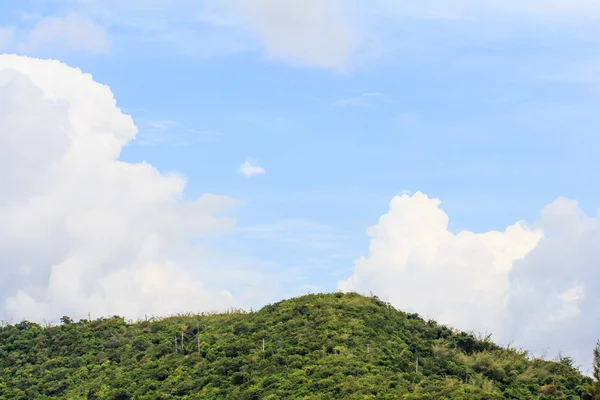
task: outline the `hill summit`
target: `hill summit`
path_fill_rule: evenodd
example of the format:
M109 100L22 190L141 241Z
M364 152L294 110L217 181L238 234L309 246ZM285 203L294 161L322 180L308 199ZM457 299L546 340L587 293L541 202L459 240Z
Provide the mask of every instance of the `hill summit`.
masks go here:
M591 398L585 394L592 381L573 367L571 359L565 356L553 361L529 358L526 351L500 347L486 338L479 338L397 310L375 297L337 293L304 296L268 305L256 312L233 311L219 314L184 315L131 323L120 317L74 322L63 316L63 325L44 328L34 323L24 321L0 330L0 399L238 399L242 400L309 399L569 399Z

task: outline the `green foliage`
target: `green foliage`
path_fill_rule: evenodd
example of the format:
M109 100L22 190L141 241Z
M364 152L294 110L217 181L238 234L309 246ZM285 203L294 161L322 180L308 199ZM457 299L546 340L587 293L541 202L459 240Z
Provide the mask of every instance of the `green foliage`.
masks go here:
M594 382L591 386L590 391L592 394L594 400L600 400L600 341L598 341L596 346L593 351L593 372Z
M572 360L564 357L557 362L529 359L526 352L497 346L488 338L481 338L424 320L416 314L406 314L377 299L353 294L310 295L269 305L257 312L248 313L237 311L222 314L178 316L129 324L121 317L75 322L65 316L61 326L44 328L26 321L0 330L0 399L230 399L235 400L332 399L580 399L583 392L592 387L592 380L581 375L572 365ZM175 353L176 336L179 349Z

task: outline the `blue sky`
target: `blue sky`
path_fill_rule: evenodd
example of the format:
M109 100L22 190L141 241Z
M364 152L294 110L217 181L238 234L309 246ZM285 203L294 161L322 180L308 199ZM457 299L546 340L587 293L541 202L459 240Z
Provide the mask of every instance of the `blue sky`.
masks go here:
M140 132L122 150L119 160L129 163L147 162L163 173L174 172L186 177L184 199L191 200L205 193L223 194L243 202L234 212L237 223L232 233L210 239L211 249L247 260L278 282L276 290L254 300L253 306L301 292L337 290L339 281L353 274L353 262L369 253L368 229L390 210L390 201L403 191L420 192L439 200L449 219L450 233L501 231L518 221L538 222L542 208L561 196L576 200L584 213L593 217L599 205L600 120L599 6L583 0L568 1L491 2L478 6L466 1L431 1L421 7L404 1L290 2L284 7L275 1L259 0L216 2L171 1L132 2L67 0L0 2L0 52L55 59L92 75L95 81L109 86L122 112L131 115ZM248 160L264 168L265 173L247 177L239 173L240 165ZM208 286L224 282L207 280Z

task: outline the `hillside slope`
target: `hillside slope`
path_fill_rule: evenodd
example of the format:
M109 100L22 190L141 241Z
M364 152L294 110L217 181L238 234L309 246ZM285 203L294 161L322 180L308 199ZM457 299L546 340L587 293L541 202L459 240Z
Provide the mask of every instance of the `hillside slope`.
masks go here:
M478 340L467 333L457 333L432 321L426 322L417 315L403 313L376 298L339 294L309 295L269 305L256 312L181 316L129 324L119 317L74 323L69 321L61 326L46 328L27 322L4 328L0 333L0 399L40 399L57 398L80 399L348 399L539 399L566 398L579 399L590 379L581 375L566 358L558 362L528 359L525 353L512 349L504 349L487 340Z

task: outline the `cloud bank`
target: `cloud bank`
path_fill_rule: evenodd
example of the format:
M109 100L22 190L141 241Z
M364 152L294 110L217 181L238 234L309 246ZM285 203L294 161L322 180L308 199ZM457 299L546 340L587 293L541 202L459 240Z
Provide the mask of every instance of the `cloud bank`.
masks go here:
M212 57L251 51L261 52L271 59L291 65L344 71L365 60L392 52L403 55L405 41L430 46L449 40L453 43L474 36L489 37L481 33L501 31L503 35L517 37L544 29L589 25L595 33L595 25L591 25L600 15L600 5L596 0L510 1L433 0L417 2L390 0L377 0L367 3L354 0L231 0L115 1L82 1L61 0L53 2L53 14L46 14L49 10L36 2L23 5L22 15L28 15L10 27L0 27L0 44L32 54L49 48L64 51L84 51L98 54L113 50L128 54L147 51L175 56ZM432 20L442 25L432 30L428 25ZM423 23L424 30L419 31L413 23ZM435 32L441 29L444 34L439 38ZM568 30L563 32L568 36L574 34Z
M600 300L596 286L600 285L600 270L597 263L600 258L600 218L587 217L572 200L559 199L544 208L540 220L530 227L521 221L500 232L473 233L465 230L455 234L448 230L448 217L440 207L440 201L418 192L412 196L406 195L397 196L391 201L389 210L368 232L371 237L368 256L356 261L353 275L338 284L339 290L365 292L372 291L400 309L412 311L460 329L491 333L505 344L513 341L539 355L548 350L555 354L562 351L573 356L583 366L589 366L590 354L595 342L600 322L600 312L596 306Z
M147 163L132 164L117 160L122 147L135 137L137 129L130 117L121 113L109 88L93 81L91 76L57 61L35 59L11 55L0 55L0 238L0 318L39 320L57 318L64 314L81 317L89 312L94 316L118 314L134 318L149 313L160 315L183 311L224 308L234 303L228 291L206 286L203 279L211 263L187 244L192 240L228 232L235 226L235 219L217 215L236 205L236 200L223 196L207 194L193 201L182 201L185 180L181 176L162 173ZM194 269L177 255L194 253Z

